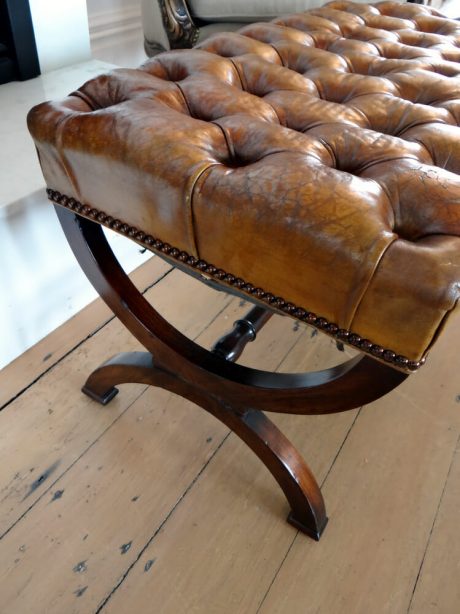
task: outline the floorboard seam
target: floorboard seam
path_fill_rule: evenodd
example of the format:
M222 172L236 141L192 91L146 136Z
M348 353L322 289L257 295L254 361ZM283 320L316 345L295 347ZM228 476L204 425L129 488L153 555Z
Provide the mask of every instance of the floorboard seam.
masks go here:
M206 462L170 510L154 533L141 550L132 564L128 567L119 581L97 608L97 613L102 610L125 579L162 528L171 516L177 507L187 495L222 447L232 432L230 430L222 440L210 458ZM23 519L30 513L33 509L72 468L86 455L88 451L100 441L106 434L137 401L150 386L145 386L132 402L104 429L94 441L81 452L78 456L48 487L11 525L0 537L2 539ZM2 407L5 408L41 379L47 373L102 329L116 317L114 315L100 325L51 365ZM219 310L193 338L197 339L230 305L234 297L230 297ZM296 339L286 351L274 370L278 370L293 349L302 339ZM143 290L143 294L159 283L175 269L170 269Z
M60 363L85 342L96 334L117 317L114 314L101 324L58 359L57 361L51 364L31 382L23 388L5 403L0 408L0 412L5 409L13 402L34 385L53 368ZM174 270L172 266L169 270L142 291L143 295L160 282ZM96 300L103 300L98 297Z
M299 531L297 530L290 544L286 551L285 555L281 561L279 566L276 571L256 611L255 614L259 614L260 611L265 601L269 594L274 583L292 548L297 538Z
M407 614L410 612L418 584L423 568L425 560L429 547L440 509L445 493L449 479L460 444L460 436L459 434L446 477L445 483L439 500L430 531L423 554L416 578L409 603L407 610Z
M99 614L125 580L128 575L141 558L144 553L167 522L177 508L193 487L230 435L232 431L229 431L222 440L213 453L180 496L154 532L141 549L136 557L124 572L120 579L110 592L99 605L93 614Z
M207 460L191 482L187 487L160 524L139 552L138 555L128 567L120 579L110 592L95 610L94 614L99 614L105 607L115 593L125 580L131 571L139 561L144 553L173 514L176 509L191 490L200 477L218 453L233 432L229 430L208 460ZM286 359L286 358L300 340L296 339L289 348L280 360L274 370L277 371ZM231 301L212 319L211 319L207 326L211 324L230 303Z
M51 483L48 486L42 493L13 523L13 524L0 535L0 540L2 540L43 498L46 494L47 495L57 482L63 478L74 466L105 434L115 424L119 421L119 420L145 392L148 386L145 386L141 392L136 397L100 434L88 447L84 449L78 457Z
M150 386L146 385L136 397L100 434L88 447L84 449L78 457L51 483L48 486L42 493L0 536L0 541L30 512L55 485L58 481L62 479L79 460L100 440L137 401L146 391ZM230 298L222 308L207 322L206 326L197 333L194 338L195 339L202 335L207 328L215 321L230 304L232 299ZM87 340L86 338L73 349L75 349ZM152 284L151 288L156 284ZM145 291L149 289L148 287Z
M271 590L274 583L299 535L300 531L297 531L285 554L270 583L255 613L255 614L259 614L259 613ZM361 412L362 406L358 411L343 440L336 453L326 474L321 483L320 488L322 489L343 447L349 436L349 435L355 424Z
M321 489L322 489L337 460L337 459L343 448L348 438L350 433L354 427L354 426L362 411L362 407L360 407L347 432L336 454L333 459L329 468L326 474L321 483Z

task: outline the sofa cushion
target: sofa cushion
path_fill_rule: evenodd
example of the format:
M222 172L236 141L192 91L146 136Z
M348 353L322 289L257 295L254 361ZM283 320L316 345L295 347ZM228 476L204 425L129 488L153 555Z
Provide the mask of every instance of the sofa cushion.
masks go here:
M305 11L325 5L325 0L230 0L189 0L188 5L191 13L193 17L206 22L249 22L268 20L284 14ZM367 0L356 0L359 2L364 2Z

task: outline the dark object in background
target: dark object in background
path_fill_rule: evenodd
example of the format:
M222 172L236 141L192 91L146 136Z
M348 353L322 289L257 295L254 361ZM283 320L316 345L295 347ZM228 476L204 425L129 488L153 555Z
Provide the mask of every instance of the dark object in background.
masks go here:
M38 76L40 71L30 9L28 0L0 0L0 84L15 80L26 80Z

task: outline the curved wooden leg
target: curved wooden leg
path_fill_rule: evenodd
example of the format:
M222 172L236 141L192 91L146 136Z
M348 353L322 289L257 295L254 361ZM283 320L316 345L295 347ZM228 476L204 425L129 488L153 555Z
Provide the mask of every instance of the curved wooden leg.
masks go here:
M324 501L319 487L313 475L304 460L296 449L271 421L261 412L257 410L250 410L240 417L237 427L231 426L232 430L238 434L266 465L282 489L291 507L291 511L288 516L288 522L318 542L326 526L328 520L326 513ZM240 428L243 423L245 428Z
M83 218L70 211L57 207L58 215L67 238L83 270L100 295L119 318L149 352L119 355L92 373L84 387L84 392L102 404L109 402L117 392L115 385L124 382L138 382L162 387L192 401L214 415L236 433L261 459L281 486L292 508L289 522L318 540L327 522L322 496L317 484L306 464L290 443L268 419L262 411L306 414L325 413L348 410L372 401L396 387L408 376L368 357L358 356L339 366L314 373L298 374L271 373L248 368L225 359L228 339L218 344L225 352L209 352L184 336L159 315L133 285L113 255L99 224Z
M304 533L318 541L327 523L327 519L324 501L318 485L307 464L293 445L267 417L262 411L249 409L243 413L237 412L228 407L208 402L199 404L223 422L247 444L269 470L283 491L291 507L291 511L287 518L289 522Z
M282 489L291 507L288 522L314 539L319 539L327 523L324 501L316 480L300 454L276 426L260 410L234 408L221 400L195 387L192 383L181 380L173 373L155 366L153 356L147 352L131 352L117 355L96 369L88 378L82 390L87 395L104 405L113 398L112 391L117 391L116 385L129 382L147 384L164 388L192 401L210 413L226 425L248 445L269 470Z

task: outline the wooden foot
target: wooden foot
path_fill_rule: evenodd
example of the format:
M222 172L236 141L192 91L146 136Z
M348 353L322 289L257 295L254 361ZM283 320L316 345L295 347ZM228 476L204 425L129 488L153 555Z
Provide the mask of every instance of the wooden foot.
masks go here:
M105 405L117 392L116 385L128 382L137 382L161 387L187 398L218 418L242 439L263 462L278 482L291 506L290 523L315 539L319 538L327 522L322 495L312 474L298 452L262 411L304 414L322 414L348 410L373 401L394 388L408 376L366 356L358 356L336 367L313 373L295 374L270 373L232 363L247 342L253 340L255 333L270 317L258 307L243 321L237 322L235 329L216 344L214 352L209 352L185 337L156 312L133 285L116 260L99 225L66 209L56 206L61 224L77 259L88 278L111 309L148 351L122 354L107 362L91 374L82 390L92 398Z
M82 388L82 392L95 401L102 405L106 405L117 395L119 391L117 388L113 387L106 390L100 394L96 394L93 390L85 385Z
M82 392L94 400L103 405L107 404L115 397L118 392L116 385L124 383L143 383L152 385L156 385L153 381L152 376L153 372L153 360L151 354L146 352L128 352L118 354L93 371L90 375L82 388Z
M297 529L302 532L316 541L319 541L323 532L327 525L328 521L327 517L324 518L324 523L320 526L314 529L310 526L303 522L298 520L293 510L288 515L287 522L293 526Z

